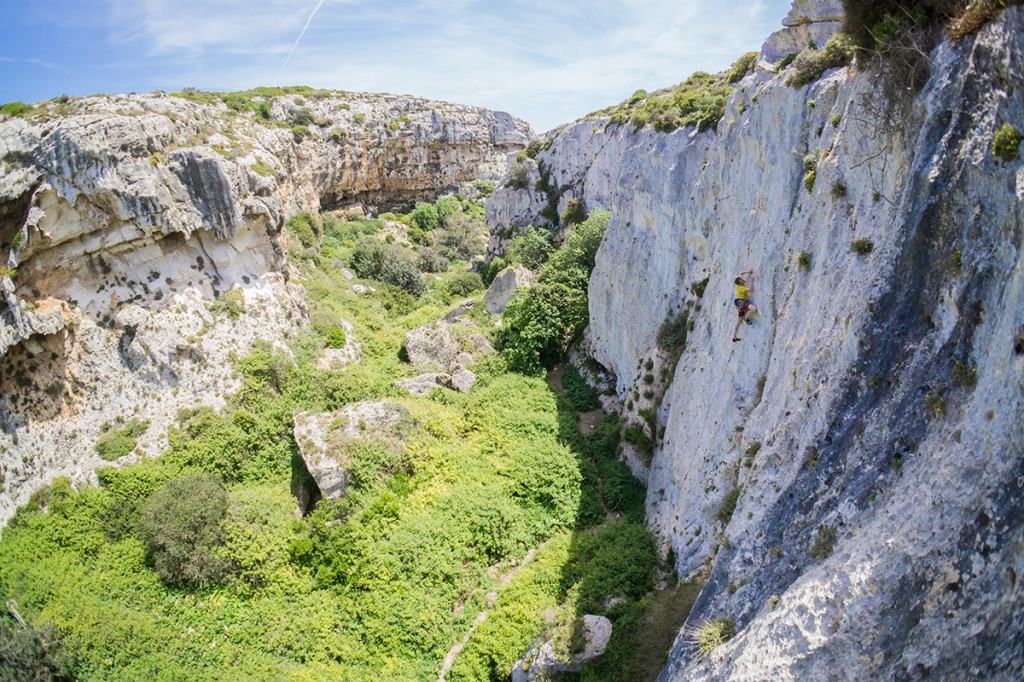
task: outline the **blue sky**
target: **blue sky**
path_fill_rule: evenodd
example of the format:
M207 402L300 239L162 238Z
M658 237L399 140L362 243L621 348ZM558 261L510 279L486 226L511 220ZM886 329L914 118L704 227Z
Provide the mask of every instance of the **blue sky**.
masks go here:
M758 49L766 37L780 25L790 6L790 0L727 2L717 0L299 0L4 0L0 15L0 101L35 101L66 95L180 89L189 85L207 90L237 90L262 85L303 85L359 91L411 94L503 110L527 119L539 133L626 98L637 88L653 89L679 83L695 70L720 71L745 52Z

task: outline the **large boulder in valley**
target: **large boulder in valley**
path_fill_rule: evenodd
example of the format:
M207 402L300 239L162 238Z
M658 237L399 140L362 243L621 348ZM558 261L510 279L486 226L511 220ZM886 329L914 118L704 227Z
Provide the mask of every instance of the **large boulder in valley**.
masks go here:
M608 618L596 615L585 615L577 625L582 631L583 649L565 652L560 650L564 648L549 640L538 646L532 647L522 659L516 663L512 671L512 682L536 682L553 679L556 673L565 672L573 673L581 671L583 665L603 654L610 640L612 632L612 624ZM579 641L575 636L571 641Z
M409 361L415 366L425 368L441 368L447 371L461 351L460 344L453 334L448 324L440 322L422 326L412 330L406 334L403 346Z
M298 491L300 507L305 512L320 498L336 499L344 495L350 482L351 461L349 447L354 442L372 439L384 440L396 444L403 440L416 423L406 409L391 401L358 402L335 412L314 414L300 411L294 414L294 436L307 469L316 484L316 490L305 489Z
M495 278L485 294L485 305L490 314L502 314L519 288L532 286L534 279L533 272L520 265L516 266L507 268L499 273Z

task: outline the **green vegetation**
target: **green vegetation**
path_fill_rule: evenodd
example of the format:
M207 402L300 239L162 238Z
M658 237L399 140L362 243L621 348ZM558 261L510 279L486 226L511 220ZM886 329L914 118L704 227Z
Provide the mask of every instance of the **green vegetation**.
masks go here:
M586 218L586 213L581 202L578 198L574 197L569 199L565 209L560 217L564 225L575 225L583 222Z
M994 155L1005 161L1011 161L1017 159L1019 155L1020 144L1024 136L1018 129L1009 124L1004 124L996 133L993 140L992 150Z
M150 497L141 510L138 536L145 546L156 572L164 583L175 587L216 583L226 576L230 568L227 561L218 551L224 544L221 526L228 509L228 496L220 477L214 474L192 474L166 483Z
M956 16L949 30L950 36L955 40L960 40L967 36L977 32L984 25L1001 14L1003 10L1011 6L1022 4L1022 0L975 0L967 3L962 12Z
M0 115L11 117L20 117L32 112L33 108L32 106L19 101L11 101L0 106Z
M553 253L548 261L540 269L538 284L522 291L510 303L503 316L503 323L497 339L503 354L512 369L529 373L537 373L555 363L583 331L588 319L587 285L594 266L594 260L610 216L606 211L594 211L586 221L574 228L565 245Z
M946 410L946 398L940 390L933 390L925 395L924 402L926 408L931 415L942 415Z
M838 33L828 39L824 47L820 50L813 46L808 46L797 55L792 64L793 68L792 73L786 78L786 84L799 88L818 80L825 71L829 69L849 64L854 55L855 47L853 39L849 35Z
M736 633L736 627L735 620L729 616L712 621L707 621L697 626L690 634L691 642L701 658L706 657L717 648L734 637Z
M867 238L862 238L851 241L851 252L861 255L866 255L872 252L874 247L873 241Z
M955 383L960 387L973 388L977 383L977 368L971 363L967 361L955 360L952 374Z
M601 405L596 392L583 378L577 368L569 363L565 363L562 381L567 397L573 408L579 412L585 412L600 409Z
M816 151L806 154L803 160L803 165L805 172L804 185L808 192L812 191L815 183L817 166L818 160Z
M145 433L149 426L149 421L133 418L124 427L107 431L100 435L95 444L95 450L100 457L107 461L113 461L130 454L135 450L138 438Z
M601 110L589 116L610 117L609 125L620 125L630 122L636 130L650 124L658 132L670 132L680 127L695 126L702 132L714 128L725 112L725 100L732 91L727 82L728 74L724 73L713 75L702 72L696 72L684 82L674 87L655 91L637 99L636 95L618 105Z
M835 526L823 525L817 528L814 540L809 550L810 557L820 559L824 559L830 556L833 551L837 535L837 530Z
M519 263L532 270L537 270L548 258L554 247L551 240L551 234L547 229L528 226L521 234L514 238L506 251L507 256L510 262Z
M415 372L398 358L404 333L447 313L449 296L479 294L480 277L455 265L417 296L378 279L375 292L355 293L340 268L375 262L373 245L404 250L409 259L426 247L383 242L384 222L325 214L301 219L315 238L291 251L297 280L309 291L311 326L285 351L263 343L234 362L242 387L219 411L206 408L181 412L162 457L97 471L100 485L75 491L60 478L15 514L0 540L0 603L15 598L28 623L76 647L66 675L76 679L436 679L439 660L467 633L493 590L500 596L475 630L447 679L476 680L504 674L538 637L570 636L582 613L602 613L615 623L609 653L580 672L580 680L636 679L636 648L661 642L650 660L660 660L696 594L694 586L652 594L658 564L654 541L643 525L645 490L618 458L621 424L611 416L584 437L573 405L592 406L592 396L570 376L565 398L540 377L511 373L505 357L517 357L508 337L502 353L479 357L472 368L478 379L470 394L439 390L424 398L403 393L392 382ZM305 518L293 518L297 491L311 482L292 434L295 411L335 411L358 400L395 399L410 417L403 446L371 438L346 445L352 481L342 500L321 500ZM608 215L595 214L576 228L566 244L542 264L541 285L583 297L584 321L586 284ZM337 373L316 366L322 348L346 343L348 324L362 347L362 360ZM458 198L435 204L440 221L427 238L460 216L474 216L469 203ZM51 637L36 640L21 660L55 659L64 649ZM491 334L490 319L478 309L481 333ZM401 215L385 228L393 234L409 219Z
M6 681L30 680L44 682L69 682L75 678L71 674L75 664L74 656L69 648L63 645L59 636L52 628L36 628L21 623L6 613L0 613L0 678ZM11 603L6 606L20 617L16 610L16 605Z
M799 267L805 271L810 271L812 264L812 260L810 254L806 251L802 251L797 254L797 263Z
M756 63L758 52L752 51L741 56L733 65L726 78L726 83L731 84L735 83L742 79L752 68Z
M728 491L720 504L715 517L724 525L728 525L731 518L735 511L741 490L741 486L734 486Z
M209 307L211 314L215 315L224 314L233 319L237 319L241 314L245 312L245 306L244 295L241 290L233 289L220 294Z

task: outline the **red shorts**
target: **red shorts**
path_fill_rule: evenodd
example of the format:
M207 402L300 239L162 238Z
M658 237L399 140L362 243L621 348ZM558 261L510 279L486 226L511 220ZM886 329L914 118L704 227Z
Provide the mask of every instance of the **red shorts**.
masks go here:
M751 304L748 300L734 299L734 303L738 309L738 317L742 318L746 313Z

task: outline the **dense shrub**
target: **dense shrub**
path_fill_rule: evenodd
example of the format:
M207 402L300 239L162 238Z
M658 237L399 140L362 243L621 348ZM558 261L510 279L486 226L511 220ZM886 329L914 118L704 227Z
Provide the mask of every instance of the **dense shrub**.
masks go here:
M32 106L19 101L11 101L0 106L0 115L3 115L13 117L23 116L33 110Z
M563 385L567 397L575 410L583 412L600 409L601 405L596 392L585 380L575 366L566 362L563 374Z
M450 264L449 259L442 255L435 249L431 247L423 247L419 249L417 256L417 266L422 272L431 273L437 273L446 271Z
M480 270L484 285L489 287L499 273L507 267L506 260L499 256L493 258L490 262L482 265Z
M139 535L146 546L156 571L164 582L172 586L201 585L219 582L228 572L229 566L218 550L224 544L220 525L227 511L228 499L220 476L205 474L194 474L168 482L149 499L143 508L139 524Z
M690 316L690 308L683 308L682 310L666 319L659 327L656 337L657 344L660 349L678 356L685 350L688 334L693 326Z
M944 21L954 16L962 9L963 5L959 0L920 0L911 6L901 0L843 0L844 18L842 32L851 36L858 46L868 49L877 49L883 46L895 26L909 22L918 25Z
M12 682L23 680L37 682L69 682L76 678L72 673L75 661L72 653L65 649L57 632L49 628L37 628L23 625L3 613L0 617L0 679Z
M586 213L581 201L578 198L574 197L569 199L565 209L560 216L563 223L569 225L575 225L583 222L586 218Z
M726 74L712 75L702 72L696 72L684 82L672 88L646 93L640 99L635 95L619 105L599 111L596 115L609 116L609 125L620 125L629 121L636 130L650 124L660 132L670 132L680 127L696 126L700 132L713 128L725 113L725 100L732 90L725 81Z
M854 43L850 37L840 32L830 37L822 49L807 47L798 54L793 63L793 72L786 78L786 83L794 87L802 87L817 80L827 69L848 65L854 54Z
M995 155L1005 161L1011 161L1016 159L1019 154L1020 143L1024 137L1019 130L1009 124L1004 124L996 133L994 137L992 149Z
M873 241L867 238L860 238L855 240L851 241L851 252L861 255L866 255L872 252L874 247Z
M751 69L756 63L758 52L754 51L744 54L735 62L726 78L726 83L732 84L737 82L743 78Z
M434 231L433 246L444 256L452 260L469 260L475 256L482 254L485 246L481 235L482 229L481 225L467 216L458 214L448 217L444 226Z
M316 245L320 228L315 217L309 213L303 212L290 218L285 224L285 229L299 240L305 248L310 248Z
M503 315L503 323L498 335L498 343L511 368L528 373L535 373L557 361L587 324L588 318L587 298L585 291L560 284L537 284L512 300Z
M583 613L602 613L608 599L616 597L639 598L653 588L654 576L653 572L657 562L656 551L652 536L639 525L620 521L603 526L596 533L580 535L570 553L570 559L565 569L563 581L566 586L574 584L579 591L578 609Z
M416 205L414 209L409 215L410 223L420 229L428 232L433 230L438 226L440 218L437 207L433 204L424 202Z
M397 287L414 296L421 294L427 286L411 254L405 249L399 246L374 241L361 243L352 254L351 267L359 277L377 280Z
M463 297L468 296L484 287L483 281L479 273L475 272L459 272L447 276L441 283L442 289L451 296L456 297Z
M522 233L513 239L507 250L507 255L512 262L519 262L531 270L536 270L546 261L553 248L549 231L543 228L528 226Z
M145 433L149 426L148 421L133 417L123 428L113 429L100 435L95 444L95 450L104 460L113 461L130 454L135 450L138 437Z
M737 505L739 495L741 490L739 486L735 486L728 491L722 500L716 514L716 518L726 526L730 522Z
M508 185L516 189L525 189L529 186L530 172L529 167L525 161L517 159L512 164L510 168L509 174Z

